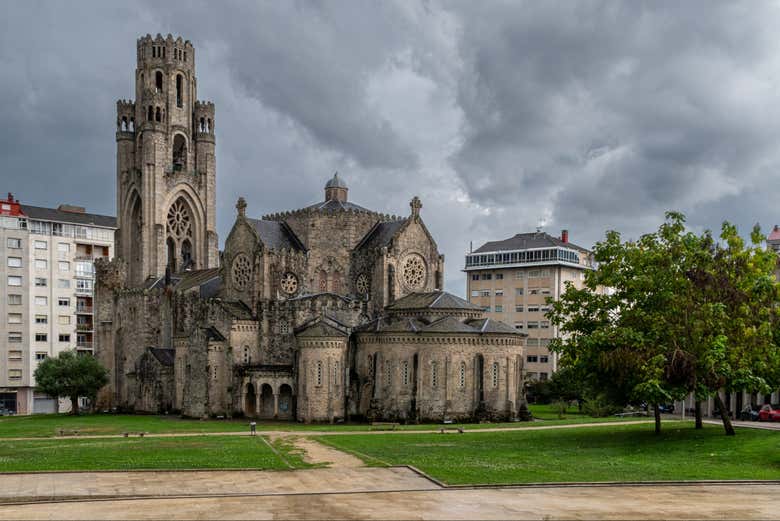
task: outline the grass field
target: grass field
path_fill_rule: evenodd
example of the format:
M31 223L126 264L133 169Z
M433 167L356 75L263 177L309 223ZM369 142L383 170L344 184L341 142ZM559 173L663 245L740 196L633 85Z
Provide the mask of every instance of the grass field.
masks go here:
M93 414L75 417L67 415L42 415L7 417L0 418L0 438L19 437L48 437L57 435L60 429L71 431L78 431L80 435L110 435L128 432L165 433L190 433L235 432L248 430L248 420L207 420L183 419L173 416ZM259 421L258 430L298 431L315 430L340 431L360 431L369 429L368 424L315 424L307 425L290 422ZM620 421L620 417L594 418L569 411L564 419L560 419L550 406L531 406L531 410L535 417L543 421L545 425L570 424L589 422ZM464 424L465 429L473 429L503 427L519 427L541 424L538 422L479 424ZM438 426L434 424L402 425L400 430L419 430L434 429Z
M363 435L325 436L315 438L320 442L354 454L371 465L387 465L410 464L448 484L497 484L543 482L592 481L638 481L716 479L780 479L780 432L740 429L735 437L726 437L719 426L707 426L702 430L695 430L691 423L664 422L662 436L655 436L650 425L623 425L538 431L517 431L458 434Z
M69 439L22 441L5 441L0 444L0 471L7 472L19 471L100 470L246 468L270 470L280 470L309 467L302 461L301 454L282 441L275 441L273 451L264 437L210 436L180 438L127 438L79 440Z

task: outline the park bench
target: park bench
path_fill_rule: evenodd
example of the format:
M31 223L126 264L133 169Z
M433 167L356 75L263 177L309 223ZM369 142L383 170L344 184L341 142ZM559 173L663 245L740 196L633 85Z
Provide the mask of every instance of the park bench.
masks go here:
M372 422L370 425L369 430L390 430L394 431L399 425L399 423L391 422Z
M147 433L143 432L124 432L121 434L125 437L129 437L131 435L136 435L140 437L145 437L143 436Z
M59 429L58 431L58 435L61 436L76 436L80 435L78 430L68 429Z
M463 434L464 432L464 428L459 426L455 427L441 427L439 432L441 433L439 434L444 434L449 431L457 431L458 433Z

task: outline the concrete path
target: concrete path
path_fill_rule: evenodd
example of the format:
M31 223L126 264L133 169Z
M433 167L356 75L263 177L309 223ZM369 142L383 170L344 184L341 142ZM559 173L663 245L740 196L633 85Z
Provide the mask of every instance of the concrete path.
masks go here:
M386 492L297 494L155 499L137 499L0 506L0 519L38 520L103 519L126 520L164 519L168 521L183 519L224 520L229 519L368 519L384 520L417 519L671 519L777 519L780 485L752 485L709 485L578 487L451 489Z

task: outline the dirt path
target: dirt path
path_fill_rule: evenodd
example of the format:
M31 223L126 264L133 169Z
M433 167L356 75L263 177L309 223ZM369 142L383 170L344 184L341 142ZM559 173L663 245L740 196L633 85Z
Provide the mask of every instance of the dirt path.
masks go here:
M313 464L324 464L331 468L352 468L363 467L364 463L359 459L345 452L340 451L322 444L309 437L297 436L284 437L289 440L295 447L304 451L304 461Z

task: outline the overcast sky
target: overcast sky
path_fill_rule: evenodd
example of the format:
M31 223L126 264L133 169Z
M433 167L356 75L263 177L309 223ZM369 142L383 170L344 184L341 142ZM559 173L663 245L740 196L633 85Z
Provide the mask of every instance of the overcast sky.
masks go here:
M407 215L414 194L423 200L422 216L446 257L447 290L464 294L463 257L469 247L534 229L541 223L553 235L568 227L572 241L589 248L611 228L633 237L657 227L667 209L683 210L693 227L718 229L724 218L737 223L743 232L756 221L767 229L780 220L780 36L780 5L776 2L597 2L573 1L447 2L285 1L263 2L40 2L0 1L0 192L13 191L24 203L53 206L65 202L83 205L93 212L115 214L115 100L132 97L137 38L148 33L181 36L195 45L199 98L216 103L218 229L223 240L233 221L237 196L244 195L251 216L304 206L322 199L324 182L337 170L349 185L351 201L384 212Z

